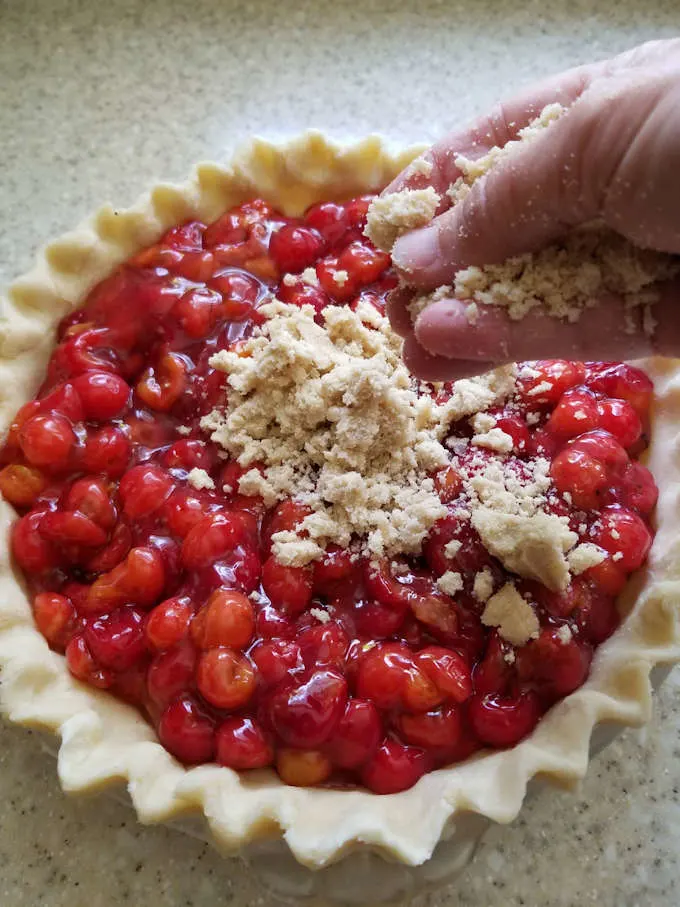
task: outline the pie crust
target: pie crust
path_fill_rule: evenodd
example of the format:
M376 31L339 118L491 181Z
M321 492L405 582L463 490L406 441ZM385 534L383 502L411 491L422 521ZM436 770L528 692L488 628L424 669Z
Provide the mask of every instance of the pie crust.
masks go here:
M221 766L182 767L162 748L152 729L133 708L76 681L33 624L31 611L21 580L10 561L7 536L15 511L0 501L0 663L3 673L1 707L12 722L48 730L61 736L57 770L65 791L87 791L125 782L141 823L154 823L203 813L217 847L231 853L263 838L283 838L296 860L314 869L365 847L412 866L424 863L464 813L476 813L505 824L518 816L529 780L536 775L562 786L573 784L586 773L592 729L600 722L637 726L648 720L651 708L650 668L680 658L680 534L677 530L677 496L680 485L680 444L676 420L680 419L680 362L656 359L641 363L655 382L652 441L646 459L660 489L656 535L647 566L630 581L620 600L626 618L614 636L598 649L586 684L550 710L530 737L512 749L474 757L466 763L427 774L409 791L380 797L361 790L300 789L284 785L273 772L264 770L243 776ZM317 132L308 132L281 146L256 139L236 154L229 165L201 164L185 185L158 185L126 211L105 207L74 231L45 246L31 272L15 281L0 302L0 430L5 431L17 408L34 395L49 357L57 321L83 301L88 291L122 261L158 239L169 227L193 217L210 222L231 207L259 195L290 215L300 215L310 204L380 190L423 149L391 151L378 136L347 145L334 144Z

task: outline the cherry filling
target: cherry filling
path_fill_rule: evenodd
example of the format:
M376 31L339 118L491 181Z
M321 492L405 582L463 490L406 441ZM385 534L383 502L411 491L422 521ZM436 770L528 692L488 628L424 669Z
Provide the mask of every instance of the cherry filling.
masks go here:
M186 765L214 761L240 771L273 766L285 782L296 785L361 783L378 794L404 790L430 769L463 760L481 747L510 747L529 734L549 707L585 682L595 648L612 634L621 620L614 601L631 572L643 565L653 536L648 522L658 494L649 471L636 460L645 446L653 384L642 371L625 364L542 361L520 369L516 395L491 413L514 445L506 467L522 471L537 456L551 459L549 509L567 518L580 540L600 547L604 556L558 593L508 574L461 515L464 455L433 477L448 514L434 526L418 558L373 564L332 545L322 560L306 567L283 566L270 555L272 534L296 527L309 511L300 503L286 500L268 512L260 499L239 493L240 466L227 460L199 429L200 418L224 400L225 378L208 364L215 350L238 347L263 320L258 308L272 291L289 305L356 305L362 298L383 312L386 294L396 283L388 258L363 238L368 196L345 203L316 204L302 219L285 218L260 199L233 209L209 226L193 222L175 228L96 287L83 308L63 320L42 388L16 415L1 453L0 491L19 513L10 538L14 557L27 578L36 624L53 650L64 653L73 676L134 704L156 728L162 745ZM513 580L539 616L540 633L518 648L481 622L484 596ZM461 574L462 588L451 598L435 581L449 570ZM451 435L469 439L470 425L460 423ZM202 482L191 482L192 470L202 470Z

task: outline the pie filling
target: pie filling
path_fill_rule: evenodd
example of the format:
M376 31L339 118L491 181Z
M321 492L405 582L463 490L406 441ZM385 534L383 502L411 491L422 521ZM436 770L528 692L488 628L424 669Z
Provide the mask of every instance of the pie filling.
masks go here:
M429 385L404 377L382 349L392 343L383 316L386 294L397 284L388 259L363 234L370 197L344 204L319 203L299 219L284 217L260 199L235 208L209 226L194 222L177 227L94 288L83 307L63 320L41 391L17 413L2 449L1 492L19 513L11 538L14 559L25 575L37 627L76 678L133 704L156 729L161 744L183 764L218 763L240 771L273 766L285 783L296 785L362 785L379 794L407 789L428 771L464 760L477 750L510 747L531 733L547 709L586 680L594 651L621 622L615 600L630 574L644 564L653 535L649 522L658 495L652 475L637 459L646 447L653 384L642 371L624 363L532 362L505 373L505 389L474 412L476 383ZM274 320L287 317L313 357L301 382L293 354L283 365L295 379L268 418L288 445L300 436L286 408L295 392L302 425L309 428L303 386L335 388L337 402L312 425L314 442L300 443L305 469L290 474L302 484L282 495L275 448L251 431L260 462L237 439L236 420L267 399L264 379ZM321 482L325 458L338 455L340 432L350 437L361 403L340 380L373 337L388 385L374 385L389 416L369 444L383 443L380 480L358 504L345 501L341 456L332 481ZM421 427L405 447L408 482L399 485L397 454L383 438L401 425L388 407L396 404ZM332 321L341 345L331 367L318 364L319 340ZM238 358L251 369L251 395L233 380ZM435 462L420 489L412 487L428 458ZM363 477L347 464L347 485Z

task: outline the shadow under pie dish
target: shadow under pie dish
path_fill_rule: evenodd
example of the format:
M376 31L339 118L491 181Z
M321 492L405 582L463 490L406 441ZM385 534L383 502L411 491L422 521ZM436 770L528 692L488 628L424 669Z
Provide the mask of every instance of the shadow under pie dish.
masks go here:
M394 280L388 259L362 235L369 194L379 192L419 151L392 154L377 138L337 147L316 133L280 146L255 141L226 166L203 164L185 186L159 186L128 211L101 210L78 230L48 245L31 273L13 283L3 303L1 380L3 533L0 651L3 708L12 721L48 729L61 736L58 769L65 790L80 791L123 782L142 823L203 814L216 845L228 853L263 840L282 838L297 862L320 869L359 849L413 866L424 863L454 822L474 814L504 823L515 818L533 776L568 785L585 774L592 730L600 722L636 726L650 715L650 669L678 658L678 546L675 538L677 363L659 360L630 364L535 362L459 387L405 384L381 309ZM357 358L380 357L386 401L396 395L450 456L436 466L425 440L406 464L427 494L409 485L404 519L385 526L367 519L369 548L345 525L335 535L307 521L319 500L316 477L303 469L303 493L284 499L267 462L236 463L237 423L210 417L216 409L236 417L267 402L267 344L293 337L324 341L333 333L337 376ZM539 499L552 566L520 577L507 565L523 563L521 549L484 546L497 505L483 497L494 480L504 493ZM330 516L350 507L336 494ZM316 536L326 543L325 556L313 550ZM412 550L398 551L401 531ZM464 403L472 395L483 415Z

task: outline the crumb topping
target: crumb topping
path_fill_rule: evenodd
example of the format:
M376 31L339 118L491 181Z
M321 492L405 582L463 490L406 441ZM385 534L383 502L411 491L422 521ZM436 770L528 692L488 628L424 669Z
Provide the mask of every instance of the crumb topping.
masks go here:
M456 274L453 286L442 287L432 293L416 297L409 306L414 320L430 305L448 296L473 303L468 319L475 322L479 315L479 305L503 306L512 320L520 320L537 307L550 316L572 322L577 321L585 309L592 307L606 294L623 299L624 307L622 318L626 331L635 331L638 319L635 313L640 312L640 325L650 337L656 325L650 306L658 297L653 285L680 273L679 257L640 248L597 221L573 230L561 240L536 253L513 257L502 263L462 269ZM565 113L566 109L558 103L546 107L538 117L502 148L494 147L475 161L459 154L454 161L462 174L446 192L454 204L460 204L475 183L501 162L510 159L522 145L535 139Z
M401 358L401 341L373 306L363 302L354 313L349 307L326 307L323 325L316 324L314 308L290 306L274 301L259 309L267 319L258 334L247 340L238 353L222 350L210 359L211 366L228 374L227 402L202 419L202 428L243 467L253 467L238 482L241 493L262 495L268 506L291 496L309 506L313 512L297 530L274 534L272 551L282 563L298 566L319 558L331 541L346 548L354 537L363 538L367 554L379 556L418 552L429 529L447 512L436 491L430 473L450 463L452 454L441 443L452 422L506 400L514 390L515 366L457 382L448 401L439 405L427 394L420 395Z
M441 198L432 186L422 189L406 189L386 196L374 198L369 208L365 233L375 246L389 253L397 239L403 234L426 224L433 219Z
M487 626L497 628L500 636L505 640L515 646L521 646L539 635L540 625L537 617L531 606L520 594L512 583L506 583L499 591L490 597L482 614L482 623Z
M187 478L188 483L196 490L202 490L206 489L211 490L215 489L215 484L213 480L206 470L199 468L192 468L189 472Z

